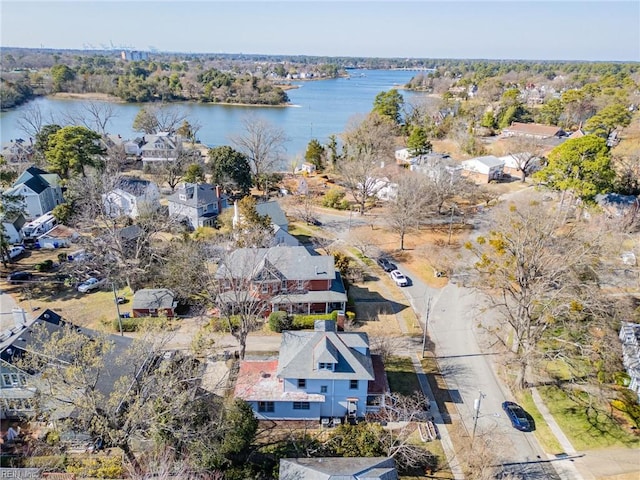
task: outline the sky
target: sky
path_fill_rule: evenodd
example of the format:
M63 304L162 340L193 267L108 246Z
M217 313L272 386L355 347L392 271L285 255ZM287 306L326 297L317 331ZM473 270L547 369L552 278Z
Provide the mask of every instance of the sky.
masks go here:
M366 57L521 59L535 60L640 61L640 1L589 0L512 1L382 1L291 0L231 1L204 0L196 1L159 0L127 1L87 0L65 1L0 0L0 46L64 49L100 48L113 46L141 50L155 49L166 52L273 54Z

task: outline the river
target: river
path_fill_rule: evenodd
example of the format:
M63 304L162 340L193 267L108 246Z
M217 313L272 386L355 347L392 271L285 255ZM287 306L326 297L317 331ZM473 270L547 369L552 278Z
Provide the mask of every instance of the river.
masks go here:
M341 133L353 115L368 113L372 108L376 94L405 85L417 72L400 70L349 70L350 77L326 80L296 82L298 88L287 90L291 106L281 107L237 106L193 103L177 103L172 105L185 111L190 121L196 122L202 126L197 135L198 139L204 144L209 146L230 145L230 136L243 133L242 121L249 115L259 116L284 130L289 139L285 145L287 158L303 156L309 141L314 138L325 144L330 135ZM57 122L64 124L64 115L79 111L83 100L40 97L29 103L40 109L47 123ZM126 138L133 138L141 134L132 130L132 123L142 104L128 104L112 103L117 115L110 122L107 129L110 133L119 134ZM26 134L19 128L18 119L25 107L24 105L16 109L0 113L0 140L3 144L17 138L25 138ZM438 101L421 93L400 91L408 104L423 96L428 101Z

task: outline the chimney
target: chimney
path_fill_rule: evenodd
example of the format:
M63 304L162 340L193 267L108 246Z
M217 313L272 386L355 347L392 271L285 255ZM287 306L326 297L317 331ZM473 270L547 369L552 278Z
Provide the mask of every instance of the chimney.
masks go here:
M319 332L336 332L336 322L332 320L316 320L314 323L314 331Z
M336 322L338 331L344 331L345 321L346 317L344 311L338 311L336 319Z

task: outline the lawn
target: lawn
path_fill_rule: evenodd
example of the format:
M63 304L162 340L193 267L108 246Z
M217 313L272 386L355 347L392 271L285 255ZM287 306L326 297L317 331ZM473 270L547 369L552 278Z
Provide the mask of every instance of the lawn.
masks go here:
M517 401L524 409L528 413L533 417L535 424L535 435L544 451L551 454L558 454L563 453L564 450L538 410L533 400L530 392L526 391L521 391L516 394Z
M416 391L420 392L421 388L410 358L392 356L385 360L385 367L391 391L397 393L404 395L411 395Z
M586 450L617 446L621 447L640 448L640 436L625 428L617 421L609 416L609 406L600 401L596 397L585 392L578 392L574 394L575 398L571 398L559 388L550 386L546 387L539 387L540 394L557 422L576 450Z

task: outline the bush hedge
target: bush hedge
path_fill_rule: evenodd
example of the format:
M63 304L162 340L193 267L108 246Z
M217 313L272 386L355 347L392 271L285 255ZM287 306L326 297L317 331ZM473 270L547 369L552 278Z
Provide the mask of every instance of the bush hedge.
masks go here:
M299 314L290 315L283 311L272 312L269 317L269 325L271 330L279 333L285 330L294 330L313 329L315 321L320 320L337 320L338 311L337 310L327 314L311 314L307 315ZM356 315L351 312L347 312L347 318L350 318L349 314Z

